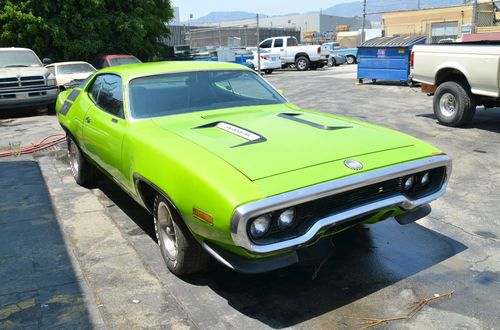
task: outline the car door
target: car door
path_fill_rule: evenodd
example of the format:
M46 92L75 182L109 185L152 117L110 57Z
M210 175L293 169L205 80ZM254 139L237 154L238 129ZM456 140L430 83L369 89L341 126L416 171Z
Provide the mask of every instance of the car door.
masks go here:
M122 165L122 145L125 132L128 126L125 117L123 105L123 84L120 76L113 74L101 74L96 76L95 80L89 90L89 96L93 103L89 108L85 116L84 125L82 134L86 152L98 165L112 176L118 183L125 184Z
M286 53L285 46L284 42L286 42L286 39L280 38L276 38L274 41L274 46L273 44L274 52L275 54L279 54L282 60L282 63L286 62L285 61Z

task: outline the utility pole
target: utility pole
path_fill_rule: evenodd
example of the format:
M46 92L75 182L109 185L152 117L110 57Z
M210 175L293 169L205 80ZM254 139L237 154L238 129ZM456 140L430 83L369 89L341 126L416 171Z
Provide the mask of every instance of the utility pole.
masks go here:
M476 33L478 16L478 2L479 1L475 0L473 2L473 9L472 26L471 31L472 33Z
M365 30L366 14L366 10L367 0L364 0L363 3L363 8L362 25L362 31L361 42L362 44L365 40Z
M259 14L256 14L256 19L257 27L256 25L257 40L257 44L258 66L258 70L259 76L261 73L261 64L260 45L260 37L259 18Z

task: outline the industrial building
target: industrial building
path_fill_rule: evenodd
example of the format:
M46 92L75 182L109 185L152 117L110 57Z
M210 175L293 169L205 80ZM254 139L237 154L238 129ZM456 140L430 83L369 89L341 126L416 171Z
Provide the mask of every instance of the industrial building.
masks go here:
M277 16L268 17L264 18L260 18L259 23L261 27L268 28L278 28L295 29L301 31L301 36L300 40L302 40L305 32L312 31L322 34L326 34L329 32L336 32L337 26L349 26L353 30L359 30L362 26L362 17L342 17L322 14L320 11L315 13L301 14L297 15ZM223 27L234 26L256 26L256 19L248 19L245 20L222 22L219 25ZM369 22L367 22L365 27L369 28L371 26Z
M385 36L406 36L410 35L419 36L426 36L429 42L436 43L443 39L460 39L462 34L477 33L500 32L499 18L499 9L496 2L487 0L480 1L476 9L472 3L467 5L415 10L408 10L385 13L382 16L382 26Z

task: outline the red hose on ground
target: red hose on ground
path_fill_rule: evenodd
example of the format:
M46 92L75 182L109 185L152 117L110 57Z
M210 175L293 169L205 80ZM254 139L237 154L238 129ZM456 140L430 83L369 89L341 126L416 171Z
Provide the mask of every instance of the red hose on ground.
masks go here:
M5 157L21 155L33 153L53 146L58 144L64 141L66 137L64 133L57 134L53 134L48 136L43 139L37 144L33 144L30 146L23 147L18 150L14 150L0 151L0 158Z

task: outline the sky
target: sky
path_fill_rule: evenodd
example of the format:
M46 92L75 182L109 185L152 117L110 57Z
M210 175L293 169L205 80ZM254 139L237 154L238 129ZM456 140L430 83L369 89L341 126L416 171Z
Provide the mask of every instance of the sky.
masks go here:
M210 12L219 11L237 11L256 12L269 15L281 15L291 13L301 13L313 11L318 11L321 9L325 9L342 2L350 2L355 0L311 0L309 1L297 0L222 0L171 0L172 5L180 8L180 17L181 21L188 20L191 12L195 19L204 16Z

